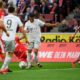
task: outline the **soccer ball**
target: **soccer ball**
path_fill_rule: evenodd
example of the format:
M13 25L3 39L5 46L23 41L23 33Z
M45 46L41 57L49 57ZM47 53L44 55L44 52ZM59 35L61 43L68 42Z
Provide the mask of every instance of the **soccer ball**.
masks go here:
M27 63L25 61L21 61L20 63L19 61L19 68L24 69L27 67Z

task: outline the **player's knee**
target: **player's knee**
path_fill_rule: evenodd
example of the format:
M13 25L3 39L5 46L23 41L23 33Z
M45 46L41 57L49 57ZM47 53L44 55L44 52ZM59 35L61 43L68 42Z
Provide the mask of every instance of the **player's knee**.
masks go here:
M34 53L37 54L38 54L38 49L34 49Z
M33 50L28 50L28 53L31 53L32 51Z
M13 53L12 52L8 52L8 54L11 58L13 55Z

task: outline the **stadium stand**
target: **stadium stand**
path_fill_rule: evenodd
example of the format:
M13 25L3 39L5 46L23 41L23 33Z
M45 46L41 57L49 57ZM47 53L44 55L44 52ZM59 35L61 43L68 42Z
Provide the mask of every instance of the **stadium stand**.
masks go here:
M35 11L33 10L38 10L41 15L43 16L45 21L50 22L54 22L59 21L60 22L66 18L70 18L71 17L75 14L76 14L76 10L78 13L79 11L80 0L3 0L4 6L4 8L7 15L7 7L10 6L15 6L18 17L19 15L20 17L24 23L25 21L25 17L28 12L26 11L28 7L29 9L30 7L30 13L33 12ZM54 32L52 31L56 32L56 31L60 32L58 31L63 32L58 29L53 29L55 30L52 29L48 30L50 29L46 29L44 28L43 32L51 32L49 31ZM73 28L69 27L70 29L65 32L71 32L69 31ZM62 28L64 27L59 27ZM71 31L72 32L75 30Z

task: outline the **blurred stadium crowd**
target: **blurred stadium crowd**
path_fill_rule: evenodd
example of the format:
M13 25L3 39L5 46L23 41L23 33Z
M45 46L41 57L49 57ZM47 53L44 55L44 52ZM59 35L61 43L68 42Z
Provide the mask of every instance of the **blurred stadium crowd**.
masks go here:
M7 10L9 6L14 6L16 9L16 15L20 17L23 23L24 23L28 20L28 16L30 13L34 13L35 14L35 18L38 18L44 20L44 21L53 23L58 21L59 22L60 22L65 19L67 20L67 21L66 25L62 26L60 26L56 28L52 29L54 28L45 28L47 27L42 28L42 32L74 32L76 28L75 26L77 25L77 22L74 18L75 15L80 15L80 0L2 0L4 4L4 9L6 14L8 14L8 11ZM19 33L19 28L18 31Z

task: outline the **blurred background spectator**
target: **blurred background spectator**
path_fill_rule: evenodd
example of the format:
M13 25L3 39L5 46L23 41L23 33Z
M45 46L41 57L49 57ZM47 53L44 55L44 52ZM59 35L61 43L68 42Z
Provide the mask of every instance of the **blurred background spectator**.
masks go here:
M58 27L53 29L54 28L45 28L47 27L42 28L42 31L45 32L51 32L49 31L54 32L74 32L75 30L75 26L77 25L77 21L74 19L74 15L80 15L80 0L2 0L4 4L4 9L7 16L8 10L7 12L7 8L10 6L14 6L16 9L16 13L19 17L20 15L20 17L23 22L23 23L27 21L28 19L28 17L29 13L33 13L35 14L35 18L38 19L38 18L44 21L50 22L54 23L52 22L63 22L61 21L66 20L67 22L67 24L62 26L62 25Z
M40 7L40 13L43 14L49 14L50 12L47 2L48 1L42 1Z

